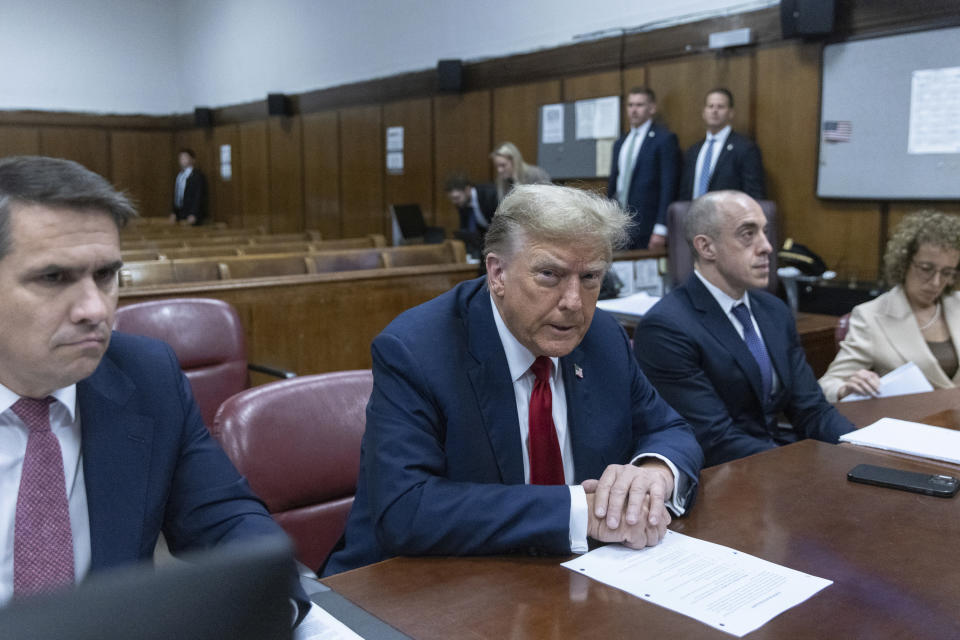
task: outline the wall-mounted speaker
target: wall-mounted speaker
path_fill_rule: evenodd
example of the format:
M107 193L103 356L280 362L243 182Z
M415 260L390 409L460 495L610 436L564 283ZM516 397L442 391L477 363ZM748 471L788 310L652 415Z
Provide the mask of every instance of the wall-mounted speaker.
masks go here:
M462 61L459 59L438 60L437 69L438 92L459 92L462 88Z
M194 123L195 127L206 128L212 127L214 118L212 108L196 107L194 111Z
M284 94L278 93L272 93L267 96L268 115L273 116L289 116L293 115L292 110L292 106L289 97Z
M836 6L835 0L781 0L780 5L781 27L783 38L825 36L833 32L835 22Z

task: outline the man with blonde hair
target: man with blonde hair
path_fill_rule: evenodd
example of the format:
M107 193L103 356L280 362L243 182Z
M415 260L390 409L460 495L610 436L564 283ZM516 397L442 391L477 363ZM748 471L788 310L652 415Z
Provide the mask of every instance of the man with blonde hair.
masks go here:
M702 457L689 426L654 392L633 359L625 333L610 315L594 311L600 286L614 249L626 239L627 217L615 203L584 191L551 185L520 185L505 198L491 222L484 251L487 273L397 317L372 343L374 387L368 407L358 490L341 548L332 555L324 573L328 575L398 555L561 554L587 551L589 539L641 548L659 543L670 520L667 508L680 515L692 500Z

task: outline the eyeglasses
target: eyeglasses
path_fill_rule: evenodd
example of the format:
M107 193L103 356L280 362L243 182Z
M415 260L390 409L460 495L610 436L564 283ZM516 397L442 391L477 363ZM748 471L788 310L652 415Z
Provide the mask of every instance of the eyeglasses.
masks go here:
M942 282L947 283L952 283L956 278L958 273L958 269L946 267L938 270L935 264L924 262L920 262L912 261L912 265L916 268L918 274L924 282L929 281L933 278L935 274L939 272Z

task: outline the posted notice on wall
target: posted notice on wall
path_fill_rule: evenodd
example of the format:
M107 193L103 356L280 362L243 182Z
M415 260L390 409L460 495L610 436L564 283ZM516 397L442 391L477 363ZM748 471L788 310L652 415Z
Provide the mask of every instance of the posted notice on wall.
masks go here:
M575 130L577 139L617 138L619 134L620 99L617 95L608 97L575 101Z
M803 602L831 584L831 580L820 578L775 564L736 550L668 530L664 539L658 546L635 550L619 545L604 546L563 564L567 568L653 603L700 621L716 629L741 637L758 628L782 612Z
M556 144L564 142L564 105L561 103L555 104L543 105L541 109L541 142L545 144Z
M916 70L912 73L908 149L908 154L937 154L960 153L960 67Z

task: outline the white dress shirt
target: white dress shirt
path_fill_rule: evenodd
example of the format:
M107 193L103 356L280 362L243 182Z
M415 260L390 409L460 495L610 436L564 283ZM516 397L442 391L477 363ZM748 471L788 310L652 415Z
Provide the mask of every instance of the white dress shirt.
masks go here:
M186 167L180 171L176 179L175 192L175 203L178 208L182 208L186 182L192 172L193 167Z
M712 175L717 163L718 158L732 129L731 125L728 125L715 134L711 134L708 130L703 144L700 149L697 160L693 186L694 194L700 183L704 166L705 154L709 140L713 139L714 143L711 150L711 162L707 169L708 175Z
M83 579L90 569L91 559L90 529L81 453L81 430L80 419L76 409L76 384L51 393L57 401L50 405L50 421L52 432L57 436L62 452L74 552L75 576L77 582ZM16 506L29 429L11 409L20 396L0 384L0 606L13 596L14 539Z
M763 336L752 310L749 298L746 292L741 299L735 300L710 282L695 268L694 272L720 306L740 337L744 339L744 330L743 326L733 313L733 308L741 303L745 304L750 312L750 317L755 331L758 337L763 341ZM771 363L772 380L771 389L771 394L777 391L780 383L775 368Z
M569 519L569 537L572 553L585 553L588 549L587 539L588 509L585 492L580 484L573 484L575 477L572 443L568 427L566 396L562 372L559 366L559 358L551 357L553 365L550 381L550 388L552 396L552 416L557 433L563 465L565 482L570 490L571 508ZM515 338L505 324L491 296L491 305L497 330L506 355L513 385L520 429L524 475L525 482L529 484L530 478L528 445L529 435L529 403L535 377L530 368L535 360L534 355ZM644 457L655 457L666 463L674 476L674 490L666 505L677 514L682 514L684 509L682 503L676 499L679 494L679 474L674 464L661 455L652 453L638 455L630 464L636 464Z

